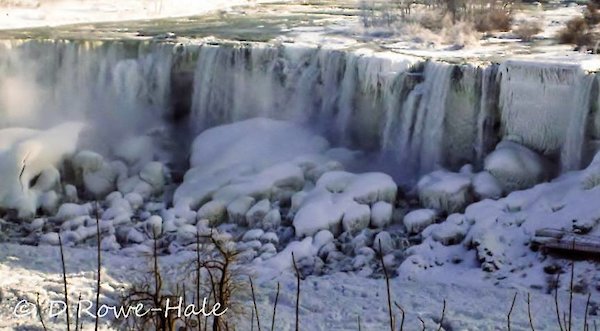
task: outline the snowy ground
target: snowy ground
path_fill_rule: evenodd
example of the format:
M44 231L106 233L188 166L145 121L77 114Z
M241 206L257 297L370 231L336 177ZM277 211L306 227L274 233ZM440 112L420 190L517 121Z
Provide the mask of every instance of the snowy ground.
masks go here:
M199 15L218 10L226 10L234 6L255 4L262 1L246 0L202 0L198 1L190 0L130 0L116 1L90 0L1 0L0 5L0 29L15 29L32 27L65 25L69 24L137 20L144 20L161 18Z
M365 27L362 22L363 11L358 0L330 1L281 1L277 2L230 0L203 2L178 0L169 5L163 4L161 9L159 0L110 3L99 1L61 2L40 3L34 6L28 5L4 7L11 19L0 21L0 38L5 39L36 37L76 39L109 39L163 37L168 33L174 33L178 41L185 43L220 40L260 41L302 43L313 45L325 45L347 49L366 48L378 51L390 51L401 54L454 62L498 62L508 58L520 58L577 63L594 72L600 65L596 56L575 52L571 45L557 45L553 38L568 20L582 14L584 6L572 4L552 4L543 6L523 5L515 10L513 28L528 22L540 22L543 31L534 36L534 42L523 42L512 32L493 32L486 35L462 28L462 23L455 26L449 25L440 32L433 32L419 27L409 20L428 15L426 10L416 5L407 21L399 17L391 25L381 24ZM228 10L213 11L250 3L255 5ZM55 28L34 29L47 25ZM92 22L107 22L98 25ZM69 26L64 24L83 23Z
M392 296L406 311L405 330L418 330L420 325L418 317L424 320L429 330L436 329L441 315L443 299L448 301L443 325L446 330L505 330L506 318L514 293L518 294L511 320L513 330L524 330L529 328L526 299L528 288L498 288L475 278L464 276L458 269L456 273L448 271L448 280L443 281L392 279ZM338 273L319 277L310 276L301 282L300 326L304 330L357 330L357 319L360 315L363 330L385 330L388 324L385 283L383 279L370 279L346 273ZM62 300L62 279L58 247L36 247L7 244L0 244L0 260L4 262L0 265L2 296L0 307L0 328L8 330L14 329L29 330L40 327L39 320L29 317L15 317L12 313L18 301L25 299L34 302L38 291L42 302L47 299ZM263 327L270 324L277 281L281 284L276 323L276 330L293 330L296 281L291 272L275 275L257 271L257 299ZM148 267L144 259L124 257L118 254L104 253L103 290L105 295L104 302L115 302L118 298L119 288L139 278L137 271ZM95 254L95 249L66 249L68 279L72 301L77 299L80 292L83 298L92 300L95 292L94 278L96 262L91 256ZM531 291L531 308L536 330L557 330L553 296ZM573 321L574 329L580 330L585 302L584 295L575 295ZM246 292L240 298L244 311L238 330L249 330L250 312L252 301ZM166 271L181 263L181 256L170 256L161 260ZM568 294L562 290L559 297L561 309L567 310ZM47 321L53 330L64 330L63 320ZM85 320L84 329L93 325L93 321ZM168 279L178 276L174 273L164 277ZM401 315L396 311L397 319Z

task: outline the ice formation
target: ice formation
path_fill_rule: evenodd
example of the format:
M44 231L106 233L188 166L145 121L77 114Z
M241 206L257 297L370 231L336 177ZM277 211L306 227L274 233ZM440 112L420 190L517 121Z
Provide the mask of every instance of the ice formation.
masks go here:
M0 188L0 207L6 209L16 209L21 216L28 217L33 215L43 202L43 197L51 191L56 191L59 186L60 176L57 169L65 157L75 152L79 134L84 127L83 123L67 122L44 131L19 130L9 129L1 134L7 137L5 149L0 152L0 169L2 173ZM9 147L8 141L12 143Z

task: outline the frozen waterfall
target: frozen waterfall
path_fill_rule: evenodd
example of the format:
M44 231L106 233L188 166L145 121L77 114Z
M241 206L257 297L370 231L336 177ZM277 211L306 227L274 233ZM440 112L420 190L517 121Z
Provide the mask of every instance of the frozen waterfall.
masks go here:
M382 165L403 183L412 184L422 175L441 167L455 169L467 163L479 166L500 139L507 139L520 143L546 156L564 171L581 168L588 162L600 140L599 87L595 74L584 72L578 65L548 64L520 61L508 61L501 64L450 64L384 52L333 49L291 44L243 43L226 42L189 45L143 41L8 41L0 44L0 127L21 127L44 128L66 120L82 120L92 123L95 129L88 139L91 144L134 134L160 135L173 138L171 143L189 145L193 136L203 130L217 125L255 117L265 117L302 123L325 135L335 144L365 150L374 164Z

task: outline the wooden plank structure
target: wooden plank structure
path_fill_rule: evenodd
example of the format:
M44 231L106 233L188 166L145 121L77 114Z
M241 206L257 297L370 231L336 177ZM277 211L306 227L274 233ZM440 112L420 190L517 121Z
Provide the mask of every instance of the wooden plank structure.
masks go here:
M554 251L571 252L578 254L592 255L600 258L600 237L597 236L577 234L569 231L547 228L536 230L535 235L532 241L546 251Z

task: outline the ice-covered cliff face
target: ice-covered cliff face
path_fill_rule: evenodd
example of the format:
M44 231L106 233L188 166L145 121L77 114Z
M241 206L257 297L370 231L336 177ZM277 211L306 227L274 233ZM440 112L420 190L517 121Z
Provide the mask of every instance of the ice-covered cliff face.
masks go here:
M213 126L254 117L267 117L303 123L324 134L335 144L351 146L372 152L373 162L406 183L414 183L420 175L430 172L439 166L457 168L466 163L481 165L484 158L502 138L516 141L549 157L563 170L579 169L589 160L600 136L600 116L598 112L598 83L595 75L584 72L577 66L508 61L500 65L477 65L430 62L394 54L307 47L291 44L226 43L183 46L169 43L107 41L103 42L26 41L0 44L0 127L14 126L44 128L65 120L89 121L96 129L89 140L107 142L129 135L161 132L177 141L188 145L196 133Z

